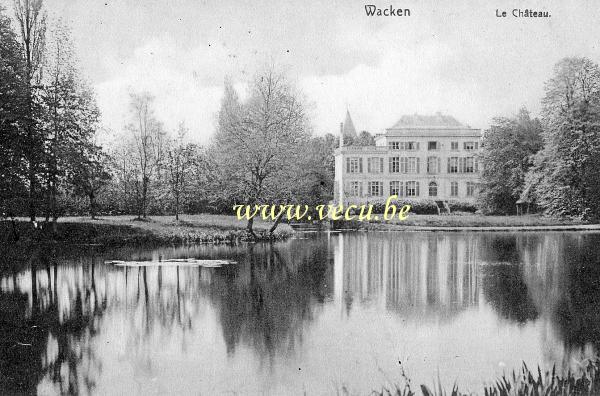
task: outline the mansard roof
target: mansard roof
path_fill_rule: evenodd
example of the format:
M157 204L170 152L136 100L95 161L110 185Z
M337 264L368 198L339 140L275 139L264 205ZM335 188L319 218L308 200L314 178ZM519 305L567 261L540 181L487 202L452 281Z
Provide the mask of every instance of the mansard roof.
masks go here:
M415 113L414 115L403 115L390 129L469 129L469 127L461 123L453 117L448 115L444 115L439 112L433 115L420 115Z

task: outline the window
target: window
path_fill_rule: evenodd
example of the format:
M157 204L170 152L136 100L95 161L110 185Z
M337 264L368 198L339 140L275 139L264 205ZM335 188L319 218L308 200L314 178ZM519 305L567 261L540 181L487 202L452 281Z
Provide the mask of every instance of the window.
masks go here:
M400 160L400 172L403 173L407 173L408 162L408 158L406 157L401 157Z
M457 141L453 141L452 143L451 141L451 150L455 151L459 150L459 146Z
M438 188L437 183L432 181L432 182L429 183L429 196L432 197L436 197Z
M356 157L349 157L351 158L347 158L346 169L347 173L362 173L362 158Z
M464 142L463 144L464 150L470 151L479 149L478 148L478 142Z
M350 196L360 197L362 194L362 183L358 181L351 181L350 184L348 194Z
M403 173L419 173L419 158L415 157L408 157L406 162L406 171Z
M448 173L458 173L458 166L459 158L457 157L451 157L449 158L448 159Z
M382 173L383 171L383 158L377 157L371 157L369 158L368 159L368 173Z
M428 144L428 150L438 150L441 148L441 144L439 142L435 141L429 141Z
M389 149L394 150L400 150L400 142L395 141L393 142L389 142L388 145Z
M399 173L400 171L400 157L390 157L389 160L389 172L392 173Z
M467 182L466 185L466 195L469 197L471 197L475 195L475 183L473 182Z
M431 174L435 174L439 173L440 164L440 160L439 157L428 157L427 162L427 173Z
M406 196L409 197L418 196L419 194L419 183L415 181L407 181L406 184Z
M408 150L412 151L419 150L419 143L417 142L406 142L405 146L405 150Z
M392 195L396 195L399 197L403 196L403 183L399 181L390 181L390 196Z
M457 197L458 195L458 182L451 182L451 188L450 195L453 197Z
M383 182L377 181L373 181L375 182L369 182L368 185L369 196L382 196L383 194Z
M459 168L459 172L462 173L474 173L475 169L474 162L474 158L472 157L467 157L463 158L460 158Z

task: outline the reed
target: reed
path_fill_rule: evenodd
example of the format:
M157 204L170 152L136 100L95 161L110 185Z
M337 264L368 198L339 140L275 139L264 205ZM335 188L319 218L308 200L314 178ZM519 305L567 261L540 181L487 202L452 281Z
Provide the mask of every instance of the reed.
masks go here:
M569 370L565 375L557 375L555 367L550 371L543 373L540 367L533 371L524 363L519 371L513 370L510 375L504 375L496 380L490 385L484 386L482 394L486 396L566 396L574 395L583 396L600 395L600 358L588 359L580 371L575 373ZM451 389L444 389L439 379L431 388L423 384L419 385L422 396L461 396L472 395L481 393L467 393L460 391L458 385L454 384ZM403 386L395 384L389 387L384 387L380 390L371 392L372 395L389 396L412 396L417 394L411 387L410 382L403 373L405 380Z

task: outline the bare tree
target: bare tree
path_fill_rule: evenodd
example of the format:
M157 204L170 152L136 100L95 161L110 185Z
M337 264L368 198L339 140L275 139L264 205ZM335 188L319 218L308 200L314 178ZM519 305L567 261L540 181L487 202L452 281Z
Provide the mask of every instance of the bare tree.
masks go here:
M226 80L224 96L219 114L218 128L214 138L213 149L221 183L219 187L224 198L248 205L283 202L290 200L294 179L300 169L302 153L301 147L309 139L308 124L301 96L283 74L270 68L256 75L250 87L250 97L246 103L241 103L231 83ZM247 223L247 231L255 237L252 218Z
M185 141L188 130L182 122L178 128L176 137L171 140L168 145L166 158L167 178L174 201L175 218L179 221L179 216L182 197L184 196L191 184L192 173L195 162L199 161L199 151L196 145Z
M132 143L133 147L132 154L135 160L136 179L134 183L136 193L138 219L147 218L148 199L153 178L157 173L163 161L165 135L162 124L156 118L153 111L153 104L154 98L147 92L135 93L131 95L131 103L132 123L128 125L127 129L131 132L133 139Z

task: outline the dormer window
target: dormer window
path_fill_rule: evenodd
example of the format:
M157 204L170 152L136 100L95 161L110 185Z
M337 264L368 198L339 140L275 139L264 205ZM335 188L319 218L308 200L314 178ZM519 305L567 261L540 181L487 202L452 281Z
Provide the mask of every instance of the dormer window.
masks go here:
M392 141L394 142L389 142L388 147L392 150L400 150L400 142L396 141Z
M434 150L439 150L441 149L441 145L440 142L436 141L429 141L428 144L428 149L429 151Z
M406 150L414 151L415 150L419 150L419 143L417 142L406 142L405 144Z
M464 142L464 147L463 145L464 150L470 151L477 150L478 148L478 142Z

